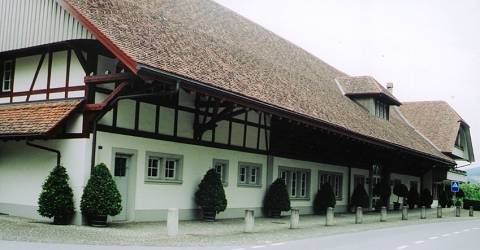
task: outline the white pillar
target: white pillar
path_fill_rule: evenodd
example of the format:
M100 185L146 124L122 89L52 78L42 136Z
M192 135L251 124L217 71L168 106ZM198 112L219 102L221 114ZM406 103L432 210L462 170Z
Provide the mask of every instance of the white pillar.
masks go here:
M357 207L356 210L355 224L362 224L363 222L363 208L361 207Z
M461 207L459 206L455 206L455 217L461 217Z
M334 221L334 212L332 207L328 207L327 209L326 216L326 226L333 226L335 224Z
M426 217L426 208L427 207L423 206L421 208L421 214L420 219L426 219L427 215Z
M167 221L167 235L170 236L176 236L178 233L179 216L178 209L176 208L170 208L169 210L168 208Z
M299 226L299 209L291 209L290 227L290 229L297 229Z
M249 233L253 232L254 226L254 210L245 210L245 225L244 232Z
M381 209L381 213L380 222L386 222L387 220L387 208L384 206L382 206Z
M403 206L402 211L402 220L408 220L408 208L407 206Z
M469 209L469 216L472 217L474 216L474 211L473 206L470 206Z
M442 212L443 208L440 206L438 206L437 209L437 218L442 218L443 216L443 210Z

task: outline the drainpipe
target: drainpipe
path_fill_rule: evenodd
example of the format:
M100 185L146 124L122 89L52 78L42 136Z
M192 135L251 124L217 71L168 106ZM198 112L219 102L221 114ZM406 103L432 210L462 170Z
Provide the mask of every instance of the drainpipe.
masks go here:
M131 95L119 96L112 100L105 108L105 110L107 110L111 108L118 103L118 101L125 99L136 98L154 96L161 96L173 94L178 92L179 90L179 81L177 81L176 85L175 90L166 92L159 92L143 94L137 94ZM105 113L103 115L99 115L94 119L93 124L93 132L92 130L93 136L92 141L91 166L91 170L93 170L95 163L96 154L97 134L97 127L98 121L102 118Z
M60 166L61 160L61 154L59 150L54 149L39 145L34 144L27 140L26 143L27 146L29 146L44 150L56 153L57 155L57 166Z

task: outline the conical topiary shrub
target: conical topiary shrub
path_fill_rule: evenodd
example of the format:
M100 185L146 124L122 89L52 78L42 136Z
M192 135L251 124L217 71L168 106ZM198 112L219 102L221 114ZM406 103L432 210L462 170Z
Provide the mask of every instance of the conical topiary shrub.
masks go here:
M225 210L227 206L227 200L225 194L224 188L220 177L218 173L213 169L209 169L206 173L198 187L198 189L195 194L195 201L202 210L203 218L208 221L215 221L216 214L221 212Z
M407 202L410 209L411 209L415 208L415 204L416 206L419 202L419 196L418 191L414 188L410 188L407 199Z
M290 203L290 199L288 191L284 181L280 178L279 178L273 182L268 189L265 195L263 205L263 210L267 217L272 217L276 218L280 217L281 211L289 211L291 208Z
M443 184L439 191L438 196L438 202L441 207L445 208L450 207L452 203L452 199L450 190L447 191L445 186Z
M433 202L433 197L429 189L425 188L426 189L423 189L420 195L419 201L418 205L421 207L422 206L426 206L424 207L430 208Z
M319 191L318 191L314 200L313 209L314 207L314 213L318 215L319 214L325 213L328 207L330 207L334 208L336 204L336 198L332 188L329 183L326 183L321 186Z
M385 206L387 208L389 207L391 191L391 188L389 182L385 179L381 179L380 182L375 185L373 191L374 194L380 196L380 198L375 205L377 209L382 208L380 207Z
M400 203L400 197L401 197L405 198L408 194L408 190L407 186L401 183L397 183L399 184L395 184L393 190L393 194L397 196L397 202L394 203L394 209L397 210L399 209L401 204Z
M351 197L351 203L350 201L351 209L355 209L357 207L368 208L369 206L369 197L363 185L360 184L356 186Z
M108 169L105 164L101 163L92 170L91 176L85 188L84 189L81 201L81 208L82 214L86 216L90 224L94 226L106 226L107 215L114 216L120 213L122 209L121 200L121 196L113 179Z
M50 218L54 217L54 224L59 224L64 225L69 224L75 212L73 198L73 193L71 188L68 183L69 179L66 169L62 166L56 166L50 173L42 187L42 191L39 197L38 204L39 206L38 211L41 216Z

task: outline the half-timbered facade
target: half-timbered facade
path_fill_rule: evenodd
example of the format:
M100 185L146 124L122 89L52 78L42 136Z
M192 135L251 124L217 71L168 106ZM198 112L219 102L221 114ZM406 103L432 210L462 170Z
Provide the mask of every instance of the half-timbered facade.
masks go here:
M372 208L378 198L373 195L373 186L382 179L398 180L414 188L432 188L432 183L455 164L451 157L444 154L430 141L411 125L398 107L401 103L372 77L351 77L221 6L209 1L51 0L34 1L24 0L16 1L0 0L0 66L1 91L0 99L0 212L27 217L36 217L36 201L43 180L55 164L62 164L69 171L78 213L79 198L89 176L91 167L102 161L109 166L122 196L123 211L112 220L141 221L165 220L167 208L178 207L181 219L195 219L199 213L192 196L207 169L215 168L222 178L228 201L227 209L220 217L240 217L244 208L254 208L259 215L264 194L269 184L276 178L284 178L294 207L300 208L302 213L311 213L313 198L321 184L330 183L338 200L336 211L347 211L350 195L357 184L363 185L370 195ZM81 217L77 216L75 223L81 223Z

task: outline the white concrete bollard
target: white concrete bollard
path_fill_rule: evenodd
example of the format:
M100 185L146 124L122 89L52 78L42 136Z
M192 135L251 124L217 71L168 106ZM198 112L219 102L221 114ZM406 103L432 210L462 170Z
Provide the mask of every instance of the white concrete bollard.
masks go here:
M470 206L469 209L469 215L470 217L474 217L474 211L473 206Z
M437 218L442 218L443 216L443 208L440 206L438 206L437 209Z
M461 207L459 206L455 206L455 217L461 217Z
M169 210L168 208L167 221L167 235L170 236L176 236L178 233L179 216L178 209L176 208L170 208Z
M326 226L333 226L335 224L334 219L334 211L332 207L328 207L327 209L326 216Z
M356 210L355 224L362 224L363 222L363 208L361 207L357 207Z
M387 220L387 208L384 206L382 206L381 209L381 213L380 222L386 222Z
M245 225L244 232L249 233L253 232L254 226L254 210L245 210Z
M402 211L402 220L408 220L408 208L407 206L403 206Z
M424 206L421 207L421 212L420 219L426 219L427 218L426 211L426 207Z
M300 217L299 213L299 209L291 209L290 227L290 229L295 229L299 228L299 217Z

